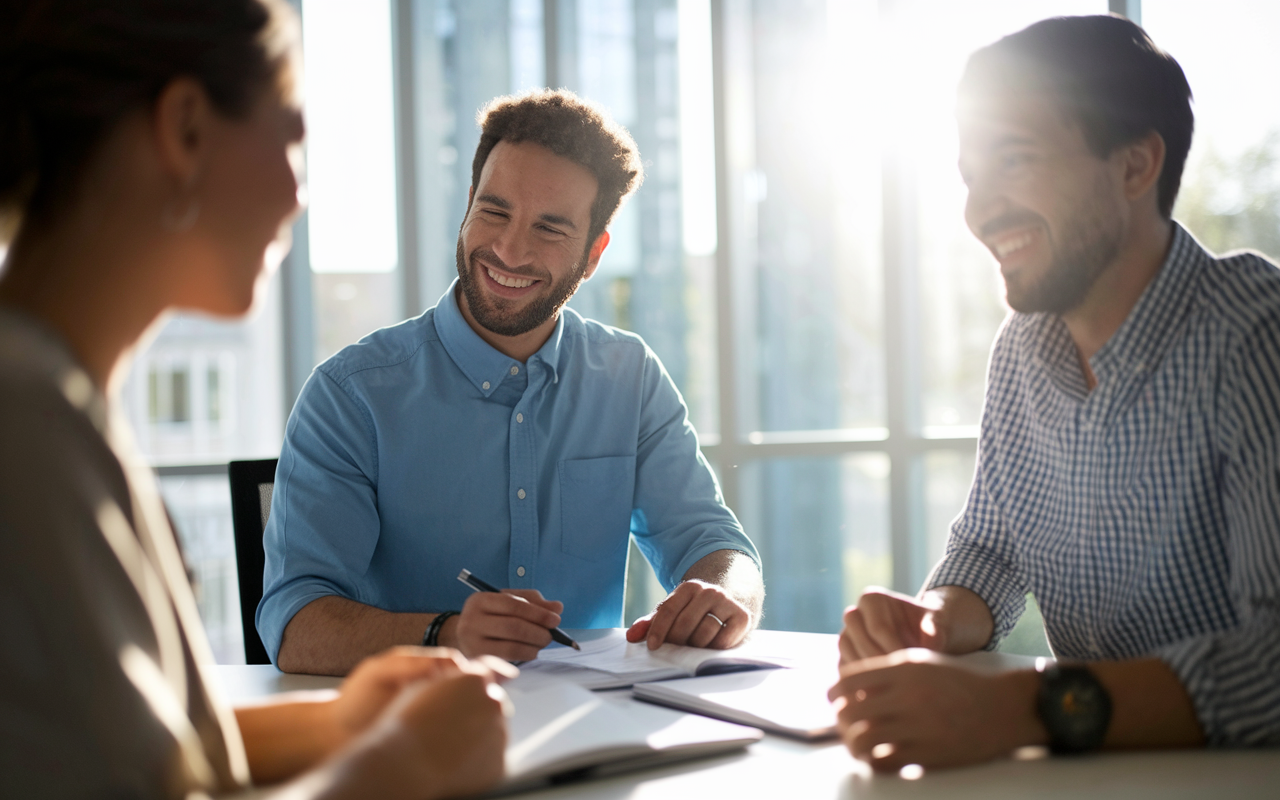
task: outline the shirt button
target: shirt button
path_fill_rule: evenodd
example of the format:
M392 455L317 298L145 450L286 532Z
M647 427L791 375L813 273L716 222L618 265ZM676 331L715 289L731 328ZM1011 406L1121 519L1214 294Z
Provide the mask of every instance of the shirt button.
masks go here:
M510 369L510 373L513 377L519 373L519 367L517 366L512 366Z
M519 577L523 577L526 572L524 566L518 567L516 572Z
M487 391L490 387L490 382L486 381L482 383L482 389Z
M518 498L522 500L526 498L526 493L524 489L519 489L517 493Z
M517 413L516 418L517 423L522 423L523 421L523 414L521 413Z

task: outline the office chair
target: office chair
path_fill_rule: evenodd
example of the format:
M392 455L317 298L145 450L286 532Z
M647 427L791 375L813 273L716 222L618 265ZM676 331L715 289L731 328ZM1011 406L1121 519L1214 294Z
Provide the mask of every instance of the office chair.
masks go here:
M228 468L241 614L246 664L269 664L270 660L255 625L256 609L262 597L265 562L263 535L270 511L277 459L229 462Z

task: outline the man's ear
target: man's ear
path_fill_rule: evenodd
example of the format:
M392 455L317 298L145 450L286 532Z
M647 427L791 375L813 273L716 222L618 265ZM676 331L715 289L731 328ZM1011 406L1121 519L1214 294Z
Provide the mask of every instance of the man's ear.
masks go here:
M1124 170L1123 177L1126 198L1131 201L1137 200L1147 193L1157 191L1158 182L1163 169L1166 153L1166 148L1163 138L1154 130L1139 139L1120 148L1121 162Z
M198 82L189 78L177 78L163 88L155 103L153 115L153 132L162 169L180 186L189 187L200 177L206 158L214 111L207 92Z
M610 240L610 235L607 230L601 232L592 244L587 256L587 267L584 274L584 280L590 278L594 273L598 267L600 259Z

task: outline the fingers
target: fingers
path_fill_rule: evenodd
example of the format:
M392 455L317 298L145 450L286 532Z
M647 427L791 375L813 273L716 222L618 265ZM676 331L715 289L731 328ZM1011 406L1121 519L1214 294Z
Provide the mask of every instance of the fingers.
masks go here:
M840 638L842 662L853 661L883 655L887 652L867 633L864 618L864 613L860 607L852 607L845 613L845 626Z
M892 652L917 644L919 637L919 629L918 620L924 611L897 598L881 596L881 600L872 604L870 613L862 615L866 633L875 644L885 653ZM917 620L914 635L909 637L911 621L913 617Z
M562 604L543 600L539 593L525 590L509 590L499 593L491 592L477 593L468 598L463 607L463 613L479 613L488 615L518 618L546 628L558 626L561 622L559 612L554 608L562 608ZM537 597L525 597L526 593Z
M748 610L729 596L721 587L696 580L690 580L679 585L657 608L649 621L645 638L650 649L655 649L665 643L703 647L728 648L740 643L750 628L751 616Z
M544 598L540 591L534 590L512 589L506 589L501 593L518 597L534 605L543 607L558 615L562 613L564 606L562 602L548 600Z
M371 680L396 685L401 685L425 678L434 676L458 667L464 659L458 651L448 648L426 648L401 645L361 661L344 682Z
M458 619L456 634L459 647L466 656L474 657L487 654L514 661L533 660L539 651L551 642L550 628L560 625L560 603L546 600L536 591L524 590L510 590L502 593L477 593L468 598Z
M647 637L651 625L651 621L653 614L652 613L636 620L626 632L626 638L628 642L637 643L643 640Z
M416 754L419 766L428 767L431 782L448 795L474 793L496 784L502 777L504 752L507 738L505 720L508 706L503 690L477 674L461 674L406 690L407 697L399 715L421 743Z
M844 620L845 624L839 642L842 663L881 655L921 644L924 638L921 626L923 618L932 611L910 597L873 586L863 593L857 604L846 609Z

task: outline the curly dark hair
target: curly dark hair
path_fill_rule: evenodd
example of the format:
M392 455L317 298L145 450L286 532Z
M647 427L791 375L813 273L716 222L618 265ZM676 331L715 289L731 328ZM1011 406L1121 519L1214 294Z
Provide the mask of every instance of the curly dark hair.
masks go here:
M1179 187L1194 128L1191 90L1181 67L1169 54L1157 47L1143 29L1128 19L1113 15L1055 17L1043 20L975 52L970 58L960 84L960 97L1017 89L1043 92L1058 102L1069 117L1079 124L1092 153L1102 158L1154 130L1164 139L1166 154L1158 185L1158 208L1169 219Z
M481 136L473 159L471 185L474 191L489 154L499 141L535 143L586 168L598 181L598 190L591 209L588 248L607 227L625 197L639 187L643 180L643 169L636 143L628 131L609 117L602 109L567 90L545 89L495 98L477 113L477 122L481 128Z
M166 85L180 76L195 79L204 87L218 112L236 119L248 113L259 92L275 81L288 80L290 56L297 43L296 14L281 0L7 0L0 4L0 223L0 239L27 223L36 224L56 214L76 188L95 151L123 116L154 102Z

